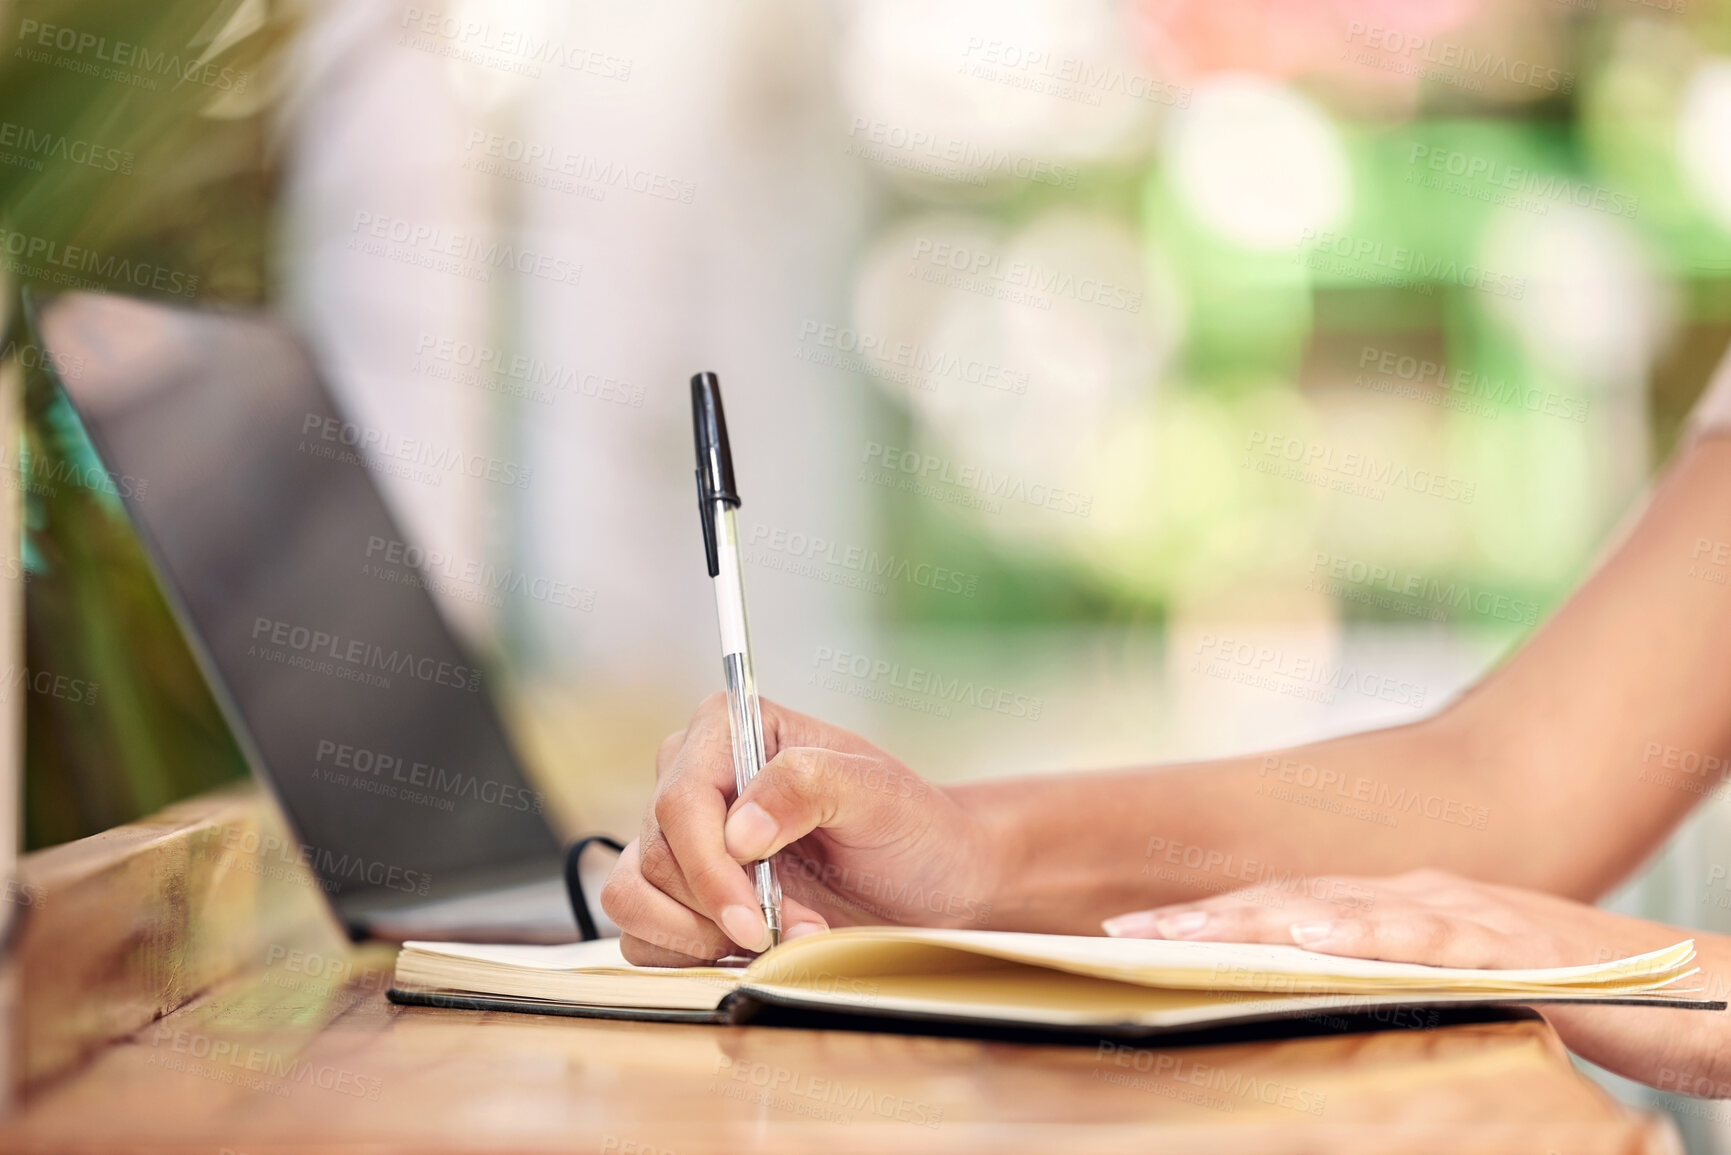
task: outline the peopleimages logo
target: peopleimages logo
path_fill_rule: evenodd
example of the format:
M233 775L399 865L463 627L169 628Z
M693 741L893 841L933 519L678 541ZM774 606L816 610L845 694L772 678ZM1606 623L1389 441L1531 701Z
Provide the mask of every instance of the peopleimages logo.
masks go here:
M900 1122L936 1130L941 1125L943 1108L862 1085L851 1084L747 1059L719 1055L710 1092L770 1107L817 1121L847 1123L857 1116L868 1122Z
M584 265L563 258L450 230L441 226L363 211L356 211L347 247L370 255L485 282L490 280L493 269L507 269L558 284L580 285Z
M1384 604L1388 599L1360 596L1387 593L1418 607L1468 611L1489 618L1522 625L1535 625L1540 606L1536 601L1513 598L1490 590L1472 588L1471 583L1439 580L1393 566L1317 551L1311 565L1312 580L1305 588L1318 588L1347 600L1365 602L1384 608L1395 608L1399 603Z
M377 1102L384 1086L379 1078L328 1064L319 1065L253 1045L161 1024L152 1032L151 1045L155 1049L146 1060L146 1065L178 1073L190 1074L251 1091L287 1097L296 1085L309 1086L344 1096Z
M1352 20L1347 34L1348 56L1361 64L1454 82L1478 91L1486 80L1495 79L1562 96L1574 92L1575 74L1492 51L1483 51L1456 42L1438 41L1433 37ZM1353 44L1396 58L1387 62L1367 53L1353 57L1351 48Z
M1368 910L1375 904L1375 892L1344 879L1318 875L1314 876L1228 851L1151 835L1145 849L1146 862L1140 874L1216 892L1252 887L1342 904L1353 909ZM1203 877L1184 878L1178 870L1162 870L1154 865L1156 861ZM1267 905L1283 906L1285 901L1277 899Z
M1073 55L1058 54L997 40L971 36L963 53L963 70L967 75L1090 105L1100 105L1102 92L1169 107L1188 108L1192 90L1109 65L1101 65Z
M239 93L247 90L253 71L221 66L194 57L183 59L181 55L73 28L27 18L20 21L18 56L33 63L53 64L83 74L154 89L158 80L171 79ZM43 50L59 51L77 59L51 57ZM131 76L121 70L137 70Z
M1450 367L1444 363L1367 345L1361 351L1359 369L1373 368L1377 374L1410 386L1431 386L1464 402L1481 400L1487 403L1482 413L1494 417L1500 408L1518 408L1575 422L1584 422L1589 411L1586 400L1546 390L1531 389L1480 373ZM1399 389L1391 380L1378 381L1361 373L1354 382L1378 392L1408 395L1413 391Z
M10 488L15 482L27 491L45 496L53 495L65 484L133 502L144 501L149 490L148 480L125 474L114 474L93 463L84 464L68 459L37 454L27 457L0 444L0 483ZM0 576L11 577L16 575L8 572ZM8 571L13 563L8 561Z
M926 484L942 484L990 498L1023 503L1035 508L1087 517L1091 512L1093 496L1058 486L1029 481L1012 473L1000 473L972 464L958 465L947 458L868 441L863 449L862 464Z
M849 135L852 139L845 153L892 167L982 186L988 177L1014 178L1059 188L1075 189L1080 173L1078 168L1037 158L1008 149L982 147L969 140L856 115L850 124Z
M1421 163L1433 172L1459 178L1466 182L1480 182L1489 188L1534 197L1533 207L1545 212L1548 203L1566 203L1615 215L1634 218L1640 203L1636 196L1578 182L1562 175L1509 164L1499 160L1439 147L1414 144L1409 155L1409 166L1418 167ZM1523 208L1528 206L1518 200L1497 200ZM1449 185L1434 185L1450 191L1466 191Z
M27 370L47 369L59 374L63 379L74 380L86 369L86 360L81 353L68 353L45 349L32 343L7 340L0 347L0 361L15 359ZM5 450L0 447L0 465L7 465Z
M338 855L330 849L292 842L271 834L225 825L220 836L226 864L244 864L250 872L270 877L290 878L292 874L273 870L272 865L310 869L318 875L318 885L329 892L337 887L336 879L426 896L430 889L431 877L429 873L345 854Z
M1280 1082L1274 1079L1197 1061L1181 1052L1150 1051L1108 1041L1099 1041L1096 1061L1102 1065L1109 1060L1114 1066L1152 1074L1159 1082L1149 1084L1149 1091L1160 1084L1185 1085L1218 1093L1228 1110L1234 1109L1239 1102L1287 1109L1296 1112L1321 1116L1327 1106L1325 1093ZM1092 1078L1108 1082L1097 1068Z
M1415 469L1357 451L1341 452L1326 444L1258 429L1249 430L1246 451L1251 464L1286 465L1299 471L1299 480L1314 478L1342 484L1332 486L1346 492L1361 492L1380 500L1385 491L1376 487L1407 490L1469 505L1476 495L1476 483L1433 470Z
M1445 823L1483 831L1488 827L1489 809L1446 796L1431 794L1357 774L1349 775L1341 771L1274 755L1263 756L1258 777L1268 778L1272 773L1276 781L1321 795L1329 794L1394 814L1414 813Z
M554 401L556 393L564 393L641 409L645 398L645 387L596 373L583 371L526 354L508 352L497 347L422 333L416 343L417 364L434 361L448 368L433 374L467 385L486 385L490 379L507 379L523 386L511 392L538 400Z
M99 683L42 669L31 670L28 666L16 665L0 670L0 703L9 700L12 690L21 686L30 692L64 701L70 704L90 704L95 702L99 691Z
M1192 671L1304 699L1332 702L1334 694L1340 691L1421 709L1428 691L1425 686L1397 678L1364 671L1311 656L1289 654L1286 650L1202 633Z
M426 790L456 800L468 799L512 810L542 813L544 802L540 794L524 787L506 784L391 753L319 738L315 750L314 767L372 780L376 783L389 786L388 795L395 796L398 791L411 796L414 789Z
M621 82L629 81L633 65L632 60L566 42L551 36L541 36L528 29L508 27L432 9L409 6L402 11L398 44L487 66L500 67L538 79L541 65L554 65L568 71Z
M603 200L607 188L620 188L651 198L691 204L695 196L696 183L647 169L597 157L542 142L472 129L466 145L465 167L491 175L499 175L537 186L555 178L569 178L569 184L550 184L559 191L576 191L579 184L599 191ZM473 155L478 147L482 157Z
M801 347L795 355L809 362L864 373L929 391L937 389L937 377L948 377L962 382L1017 395L1027 394L1030 374L976 358L964 358L952 352L928 348L923 344L808 319L801 324ZM803 348L809 343L817 348Z
M309 412L303 416L302 437L360 451L381 458L417 467L428 467L441 473L454 472L520 489L528 485L533 467L477 454L464 454L459 450L422 439L411 438L341 420L335 417Z
M1347 274L1372 273L1385 279L1394 275L1410 276L1421 283L1434 282L1453 284L1499 297L1523 299L1527 279L1496 272L1472 262L1462 263L1450 257L1437 257L1416 250L1367 237L1306 227L1300 235L1300 259L1309 258L1311 266L1324 271L1337 271ZM1332 258L1341 264L1332 268L1324 262Z
M983 711L1038 721L1043 709L1043 698L1018 693L995 685L946 675L927 668L879 659L826 646L818 646L812 664L818 671L847 676L868 684L880 685L891 690L926 696L947 704L970 706Z
M822 571L811 568L815 565L828 565L844 572L837 584L857 586L881 595L885 590L884 579L903 582L942 593L958 593L973 598L977 590L979 577L928 562L917 562L905 557L879 554L875 549L844 544L825 537L761 525L755 525L747 539L746 560L768 568L829 580ZM764 551L774 554L799 564L787 565Z
M1144 294L1096 277L1081 276L1027 260L1005 260L1001 254L921 237L914 242L912 276L930 282L1019 302L1028 294L1040 294L1028 302L1049 309L1051 297L1066 297L1074 301L1134 314L1140 311Z
M40 279L72 287L108 290L122 285L190 298L196 293L199 278L161 265L106 255L88 247L73 245L0 227L0 253L4 253L6 267L23 277ZM89 274L89 280L75 274Z
M500 594L509 594L557 607L587 611L593 610L596 593L593 589L500 567L478 558L463 559L441 551L424 549L398 540L372 535L368 539L362 571L365 575L417 588L426 588L465 600L483 600L490 605L502 605ZM456 585L491 597L483 599L468 597Z
M478 669L430 657L419 657L410 652L266 617L256 617L251 635L255 644L248 647L248 656L277 661L318 672L353 673L355 679L388 688L389 679L369 671L408 676L429 683L475 692L480 688L481 675ZM342 664L343 669L329 668L321 659Z
M45 130L38 130L8 121L0 121L0 147L17 153L0 153L0 163L16 164L41 172L43 159L54 159L103 171L128 175L133 172L134 153Z

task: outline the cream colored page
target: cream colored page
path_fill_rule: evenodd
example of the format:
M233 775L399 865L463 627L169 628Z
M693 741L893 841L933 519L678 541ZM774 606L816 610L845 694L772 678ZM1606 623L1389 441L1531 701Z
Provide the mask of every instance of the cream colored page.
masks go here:
M617 937L586 942L552 945L506 944L413 941L404 943L405 949L494 965L534 970L561 971L587 970L608 971L622 970L648 976L662 975L736 977L742 972L737 968L707 967L681 968L651 968L634 966L624 959Z
M620 953L617 939L552 946L531 945L412 942L405 945L396 965L396 982L406 989L452 992L602 1007L671 1010L712 1010L736 985L743 972L738 968L644 968L628 965Z
M1351 992L1399 990L1489 990L1538 994L1556 988L1638 992L1677 982L1694 952L1689 942L1629 960L1592 966L1541 970L1471 971L1323 956L1285 946L1112 939L1011 933L880 927L847 929L786 944L755 962L743 976L734 968L634 968L623 959L617 939L554 946L417 942L406 944L423 953L513 970L735 980L743 977L755 985L847 994L872 977L981 970L986 958L1133 984L1181 989L1299 993L1325 989Z
M747 990L792 997L812 1004L850 1007L871 1012L913 1012L937 1016L1065 1025L1124 1023L1159 1025L1237 1017L1294 1002L1288 997L1254 997L1206 991L1157 989L975 956L970 957L978 969L891 973L870 979L850 978L838 984L810 971L750 986Z
M747 973L752 984L799 983L800 971L847 975L884 974L907 970L967 969L965 961L944 962L945 953L980 955L1141 985L1210 990L1300 990L1325 985L1332 989L1509 990L1597 987L1638 990L1675 980L1694 956L1692 941L1630 959L1588 966L1518 970L1476 970L1432 967L1321 955L1288 946L1120 939L993 932L880 927L850 928L789 943L753 963ZM871 943L933 949L883 952L869 949Z
M549 970L562 970L628 966L621 953L618 939L602 939L597 941L555 945L494 944L412 941L404 943L405 949L504 966Z
M1174 1029L1277 1014L1285 1015L1324 1010L1347 1013L1391 1005L1635 998L1658 1005L1688 1000L1674 993L1581 986L1506 987L1465 990L1385 986L1352 991L1337 991L1328 980L1299 980L1325 989L1239 990L1178 989L1131 984L927 944L856 938L848 944L841 971L829 968L824 952L808 951L795 964L759 968L741 989L749 994L787 998L806 1004L852 1008L876 1014L911 1013L946 1019L976 1019L1073 1026L1127 1024Z

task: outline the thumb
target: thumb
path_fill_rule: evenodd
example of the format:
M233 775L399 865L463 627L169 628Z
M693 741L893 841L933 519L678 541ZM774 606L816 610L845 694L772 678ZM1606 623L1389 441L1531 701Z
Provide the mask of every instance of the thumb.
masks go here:
M926 782L907 769L882 758L815 747L792 747L781 750L755 777L735 801L724 826L724 840L729 856L742 863L763 859L820 827L840 833L893 829L900 825L908 804L923 799L929 788Z

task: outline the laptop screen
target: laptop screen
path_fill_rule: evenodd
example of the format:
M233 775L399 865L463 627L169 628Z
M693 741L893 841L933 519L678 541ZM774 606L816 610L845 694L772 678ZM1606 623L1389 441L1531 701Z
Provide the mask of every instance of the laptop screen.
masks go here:
M460 646L428 593L428 575L382 499L370 471L400 464L376 451L389 433L361 428L338 413L306 351L280 323L256 315L180 309L117 297L71 293L43 305L37 322L44 345L67 371L61 381L155 565L158 577L252 762L283 805L300 845L242 850L305 859L343 911L458 895L487 885L556 872L559 847L491 705L488 676Z

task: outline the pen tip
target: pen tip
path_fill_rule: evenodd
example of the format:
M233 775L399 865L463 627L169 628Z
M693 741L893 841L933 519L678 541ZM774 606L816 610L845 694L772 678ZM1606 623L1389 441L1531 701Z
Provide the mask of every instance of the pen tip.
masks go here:
M768 936L770 949L778 946L782 938L782 932L779 907L771 904L765 904L763 908Z

